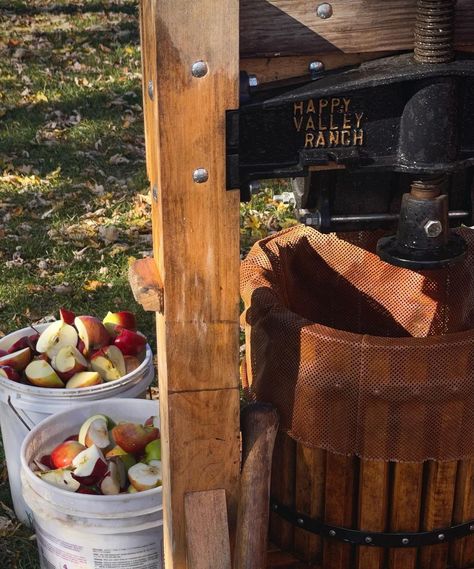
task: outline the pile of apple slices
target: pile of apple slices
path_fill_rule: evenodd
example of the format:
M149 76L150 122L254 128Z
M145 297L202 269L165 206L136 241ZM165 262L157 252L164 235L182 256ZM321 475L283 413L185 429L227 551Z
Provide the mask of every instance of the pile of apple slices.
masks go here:
M68 310L60 309L60 319L52 323L40 334L36 333L28 336L24 336L14 343L7 352L0 353L0 376L13 381L49 388L84 388L119 379L139 367L143 360L147 341L146 337L137 331L135 316L130 311L109 312L103 320L89 315L77 316Z
M149 417L144 424L125 422L115 424L111 418L104 415L94 415L83 423L78 434L69 437L54 448L51 453L33 461L33 471L39 478L64 490L85 494L110 495L139 492L161 486L161 439L156 417Z

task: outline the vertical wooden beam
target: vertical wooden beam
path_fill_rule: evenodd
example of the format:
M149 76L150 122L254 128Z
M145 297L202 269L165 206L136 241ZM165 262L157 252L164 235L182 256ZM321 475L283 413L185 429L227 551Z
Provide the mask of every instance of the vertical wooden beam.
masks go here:
M239 194L225 189L225 110L238 107L238 0L197 0L141 0L141 15L145 127L147 148L147 168L152 190L154 255L164 292L164 310L157 314L157 336L163 459L164 548L166 569L182 569L186 567L184 495L189 492L225 488L231 527L235 519L239 465L238 317L239 313ZM203 77L194 77L190 69L196 61L206 62L207 72ZM197 184L192 173L199 167L209 172L207 181Z

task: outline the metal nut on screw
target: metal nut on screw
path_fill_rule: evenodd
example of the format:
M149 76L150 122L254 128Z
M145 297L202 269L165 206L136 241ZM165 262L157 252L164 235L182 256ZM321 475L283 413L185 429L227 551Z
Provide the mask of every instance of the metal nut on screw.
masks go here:
M333 9L331 4L327 3L323 3L318 5L316 12L318 17L322 19L327 19L331 17L333 13Z
M320 61L313 61L309 63L308 67L309 73L313 76L317 75L324 71L324 63Z
M367 536L364 541L369 544L372 543L373 540L372 539L370 536Z
M304 524L304 520L302 518L298 518L297 520L297 524L300 526L303 526Z
M439 541L443 541L445 538L445 534L441 533L439 535L438 533L438 537L437 535Z
M193 171L193 181L196 183L203 183L207 181L208 179L208 171L203 168L199 168Z
M409 543L409 539L407 538L402 538L402 544L404 545L408 545Z
M426 222L424 226L424 230L426 234L429 238L435 238L442 234L443 228L441 221L437 220L430 220Z
M332 529L330 531L329 529L329 533L328 531L330 537L335 537L336 535L336 531Z
M201 60L194 62L191 69L192 75L197 78L201 78L205 76L208 72L208 66L206 62Z

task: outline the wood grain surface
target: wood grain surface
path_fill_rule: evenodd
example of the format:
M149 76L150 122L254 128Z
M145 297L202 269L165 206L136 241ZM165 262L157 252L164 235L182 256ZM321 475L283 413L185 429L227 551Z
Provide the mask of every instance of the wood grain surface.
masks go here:
M297 55L330 52L354 53L376 51L409 50L413 49L413 42L416 0L330 0L333 10L332 17L325 19L318 17L316 10L319 3L312 0L240 0L240 51L242 57L273 57L283 55ZM472 0L458 0L456 7L455 42L457 49L474 46L474 12L472 8Z
M213 490L185 494L185 510L188 565L188 569L231 569L231 561L225 490Z
M164 549L167 569L185 569L186 563L184 496L190 492L225 489L231 532L235 525L239 471L239 280L239 193L225 190L225 110L238 107L239 54L238 49L238 0L188 2L184 0L141 0L141 35L147 168L152 194L153 242L154 257L164 290L164 311L157 315L158 360L163 462ZM201 60L207 62L208 72L203 78L194 77L191 72L193 63ZM193 182L193 170L204 167L208 172L208 180L200 184Z

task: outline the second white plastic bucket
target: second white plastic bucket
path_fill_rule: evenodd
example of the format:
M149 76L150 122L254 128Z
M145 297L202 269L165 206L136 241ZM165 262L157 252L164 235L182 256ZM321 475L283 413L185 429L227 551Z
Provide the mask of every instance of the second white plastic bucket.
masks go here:
M162 542L163 536L162 519L162 487L133 494L120 494L112 496L102 496L72 493L47 483L36 476L29 467L33 458L48 453L67 436L77 433L82 423L91 415L101 413L109 416L117 422L122 420L142 423L150 416L159 414L157 401L116 399L92 403L86 407L82 405L48 418L32 430L25 439L21 449L21 477L24 497L30 506L33 514L41 565L41 569L49 569L58 567L70 569L163 569Z
M145 359L136 370L117 380L87 388L73 389L55 389L38 387L17 383L0 376L0 424L13 504L18 519L24 523L29 523L30 511L21 495L19 450L23 441L30 430L41 421L53 414L81 404L88 404L93 401L115 398L138 398L145 397L148 388L154 377L153 354L147 344ZM8 335L0 340L0 349L6 350L22 337L33 333L32 328L25 328ZM48 324L35 326L40 333Z

